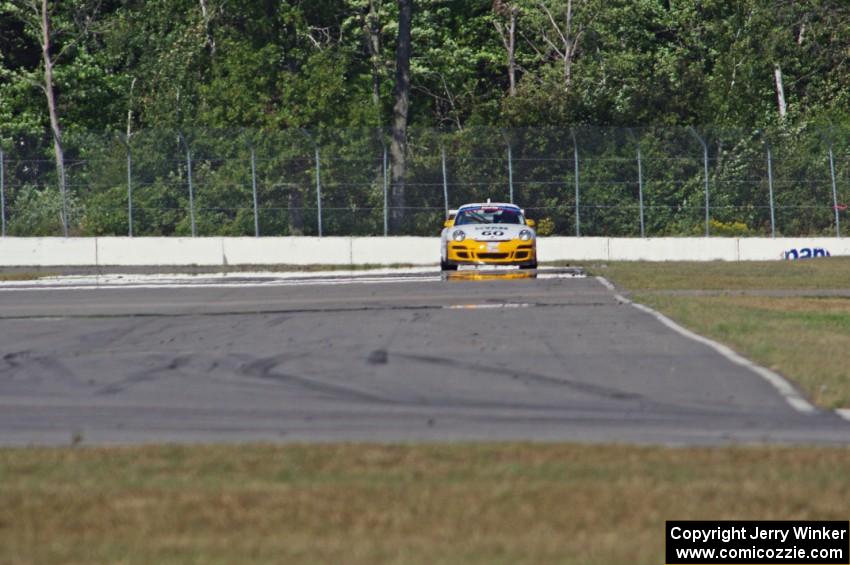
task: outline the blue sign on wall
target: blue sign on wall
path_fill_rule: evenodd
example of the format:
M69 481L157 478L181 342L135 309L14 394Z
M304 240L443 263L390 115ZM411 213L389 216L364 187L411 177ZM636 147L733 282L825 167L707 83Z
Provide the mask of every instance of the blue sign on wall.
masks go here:
M783 252L784 259L789 260L805 259L823 257L830 257L830 252L823 248L802 248L798 249L793 249Z

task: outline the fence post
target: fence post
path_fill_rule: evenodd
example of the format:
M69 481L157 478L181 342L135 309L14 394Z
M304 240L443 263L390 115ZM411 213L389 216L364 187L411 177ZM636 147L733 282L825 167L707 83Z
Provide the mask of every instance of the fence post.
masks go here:
M443 147L441 143L441 162L442 168L443 190L444 202L445 216L446 220L449 216L449 199L448 194L447 173L446 158L444 146Z
M512 156L512 149L510 141L508 137L503 134L507 147L508 169L509 179L509 201L512 205L514 202L514 188L513 179Z
M182 143L186 152L187 175L189 194L189 207L191 226L191 235L194 239L196 235L196 228L194 202L194 192L192 174L192 170L191 151L187 141L182 133L183 132L178 132L178 144Z
M254 217L255 237L259 237L260 235L259 227L258 206L257 184L256 179L256 174L255 151L253 147L251 149L251 160L252 182L253 210Z
M63 204L62 223L63 221L63 233L65 238L69 238L69 213L68 208L67 187L65 169L64 164L60 168L60 186Z
M693 127L688 128L691 133L699 142L702 146L704 159L704 175L705 197L705 237L709 237L710 233L710 217L709 182L708 159L708 148L706 143Z
M187 144L186 158L187 160L187 170L189 194L191 229L191 234L193 238L196 237L196 225L195 221L194 198L191 154Z
M127 142L127 179L128 201L128 237L133 238L133 218L132 183L132 166L131 151L128 137Z
M323 237L322 214L321 180L320 155L320 151L318 143L307 129L302 129L301 132L314 146L316 180L317 207L318 219L317 217L318 236Z
M5 181L4 158L4 154L1 148L0 150L0 231L1 236L6 238L6 226L5 203Z
M769 143L766 143L767 166L768 170L769 205L770 209L771 227L771 237L776 238L775 227L775 206L773 185L772 164L772 154Z
M574 168L575 190L575 225L576 237L581 237L580 226L580 195L579 172L579 160L577 143L575 133L572 128L570 131L572 137L574 150Z
M641 238L645 237L644 207L643 196L642 160L640 146L638 143L637 150L638 182L639 184L639 203L640 225Z
M383 174L383 232L385 238L388 234L388 150L385 142L382 138L383 156L382 170Z
M192 222L192 237L195 237L195 188L192 184L192 154L187 147L186 152L186 160L187 172L189 179L189 215Z
M833 198L833 203L836 233L837 238L841 238L840 229L839 211L837 197L837 191L832 143L830 141L829 148L829 160L831 177Z
M318 144L315 144L315 151L316 173L317 208L318 216L317 220L318 228L318 236L323 237L322 214L322 197L321 193L320 158L320 152Z

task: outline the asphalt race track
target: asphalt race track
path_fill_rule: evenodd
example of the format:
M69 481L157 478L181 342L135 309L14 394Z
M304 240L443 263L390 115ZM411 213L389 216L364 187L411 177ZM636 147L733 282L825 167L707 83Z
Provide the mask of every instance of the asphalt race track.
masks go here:
M795 409L760 375L725 358L709 347L676 333L649 314L621 301L595 278L442 279L435 272L405 278L308 281L281 284L243 279L227 285L128 285L121 287L0 288L0 445L32 444L249 441L366 441L555 440L681 444L709 444L743 442L850 443L850 423L829 412L806 413Z

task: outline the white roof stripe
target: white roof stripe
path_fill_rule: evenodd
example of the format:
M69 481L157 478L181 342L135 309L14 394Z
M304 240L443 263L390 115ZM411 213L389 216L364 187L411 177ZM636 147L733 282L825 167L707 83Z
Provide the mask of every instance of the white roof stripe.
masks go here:
M520 207L514 204L506 203L491 202L487 203L475 203L465 204L459 207L458 210L461 210L469 208L480 208L484 207L491 208L513 208L518 210L522 209Z

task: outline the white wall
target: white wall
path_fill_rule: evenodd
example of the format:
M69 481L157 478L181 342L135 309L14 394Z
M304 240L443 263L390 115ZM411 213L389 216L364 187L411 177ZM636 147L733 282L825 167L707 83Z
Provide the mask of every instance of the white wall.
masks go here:
M439 239L435 237L308 237L228 238L220 237L198 238L137 238L115 237L89 238L8 238L0 238L0 266L182 266L187 265L216 266L221 265L330 264L334 265L397 264L436 265L439 261ZM549 237L538 240L539 261L600 261L631 260L654 261L725 261L780 260L790 249L822 249L834 256L850 255L850 238L646 238Z
M238 238L214 238L221 242L221 253L218 264L235 265L285 264L294 265L325 264L345 265L352 264L351 238L343 237L327 237L323 238L305 237L275 237L263 238L242 237Z
M426 237L359 237L351 239L352 251L352 264L395 264L404 263L422 265L440 263L440 238Z
M76 266L97 265L97 240L93 238L80 239L52 238L21 238L8 237L0 239L0 266L28 266L51 265Z
M711 261L715 260L730 261L738 261L738 240L733 238L632 238L611 238L610 243L610 249L609 260L618 261L638 260L645 261Z
M580 238L570 237L544 237L538 239L538 256L540 261L568 261L609 260L609 238L593 237L584 237Z
M183 238L155 237L134 238L120 237L102 237L96 238L98 265L142 266L195 265L209 266L222 264L222 238Z

